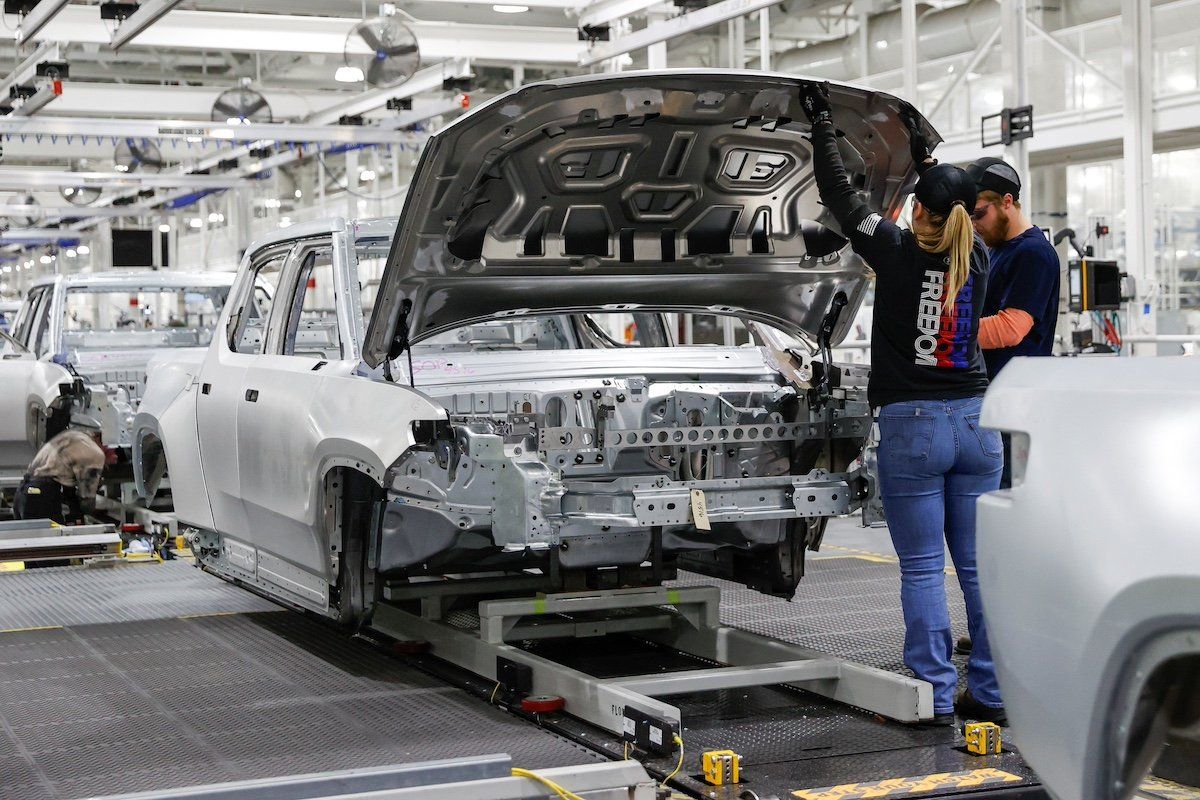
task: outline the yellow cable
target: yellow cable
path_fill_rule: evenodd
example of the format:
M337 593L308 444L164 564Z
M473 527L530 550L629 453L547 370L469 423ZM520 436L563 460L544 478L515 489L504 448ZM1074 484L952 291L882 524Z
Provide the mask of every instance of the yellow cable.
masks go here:
M498 691L502 683L497 682L490 697L489 702L490 704L494 704L495 698Z
M514 768L510 771L513 777L520 777L530 779L545 786L555 793L562 800L585 800L583 798L551 780L532 771L520 768Z
M677 776L681 770L684 762L684 747L682 738L678 735L674 735L673 739L676 744L678 744L680 750L678 763L674 770L664 779L663 784L664 786Z

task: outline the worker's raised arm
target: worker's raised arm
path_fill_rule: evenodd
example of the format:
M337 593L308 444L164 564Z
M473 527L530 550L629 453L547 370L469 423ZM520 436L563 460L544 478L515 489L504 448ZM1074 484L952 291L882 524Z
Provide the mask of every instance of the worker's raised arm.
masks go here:
M837 142L837 135L825 88L813 83L801 93L802 106L811 123L814 174L822 202L828 207L855 251L877 271L890 263L901 244L901 232L898 226L874 211L851 185Z

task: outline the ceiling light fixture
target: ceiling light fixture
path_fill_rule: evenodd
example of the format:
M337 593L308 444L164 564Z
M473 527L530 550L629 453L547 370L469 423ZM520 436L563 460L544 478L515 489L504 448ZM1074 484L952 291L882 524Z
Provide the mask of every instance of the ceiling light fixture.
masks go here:
M76 248L79 255L88 255L90 252L90 248L86 245L81 245Z
M529 6L513 4L493 4L493 10L498 13L511 14L523 13L529 11Z
M159 225L158 230L162 233L169 233L171 230L171 225L164 223Z
M366 79L364 73L361 68L354 66L344 65L337 68L334 76L336 81L346 83L352 83L361 82Z

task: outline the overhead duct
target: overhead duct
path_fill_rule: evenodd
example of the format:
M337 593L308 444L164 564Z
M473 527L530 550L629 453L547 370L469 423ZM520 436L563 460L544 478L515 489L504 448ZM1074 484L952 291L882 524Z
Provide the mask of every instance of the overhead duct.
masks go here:
M918 57L923 62L971 52L987 39L1000 25L1000 4L992 0L977 0L941 11L928 6L920 6L917 29ZM859 80L859 36L857 32L844 38L786 51L773 57L773 67L781 72L802 74L842 81ZM867 18L868 75L901 69L902 53L901 12L896 10ZM1059 18L1045 27L1052 29L1110 18L1120 14L1120 0L1062 0L1062 12L1054 12Z

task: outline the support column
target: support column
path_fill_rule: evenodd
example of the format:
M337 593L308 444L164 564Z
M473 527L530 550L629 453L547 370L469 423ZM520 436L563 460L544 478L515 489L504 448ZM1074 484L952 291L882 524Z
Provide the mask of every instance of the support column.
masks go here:
M354 219L358 217L357 198L354 192L358 182L358 159L359 151L352 149L346 151L345 158L346 209L345 214L347 219Z
M918 93L918 66L916 19L916 0L902 0L901 9L902 19L902 71L903 77L904 99L920 108Z
M1026 16L1027 12L1026 0L1001 0L1001 38L1003 63L1007 78L1004 93L1005 107L1017 107L1029 104ZM1006 158L1016 169L1023 182L1029 182L1028 140L1020 140L1006 147Z
M1157 331L1157 317L1153 299L1157 284L1152 185L1153 121L1153 77L1150 0L1122 0L1124 91L1124 137L1123 146L1125 202L1125 270L1137 280L1137 296L1129 305L1126 317L1129 331L1151 336ZM1157 352L1156 344L1133 345L1135 355L1151 355Z
M667 40L650 45L646 50L647 56L647 68L653 70L662 70L668 68ZM667 14L662 11L660 6L647 11L647 25L652 25L667 18Z
M864 79L870 74L869 47L870 15L862 11L858 16L859 23L857 33L857 43L858 73L860 78Z
M745 17L737 17L728 21L728 66L733 69L743 69L745 65Z
M759 69L768 72L771 68L770 21L770 8L765 8L758 11L759 34Z

